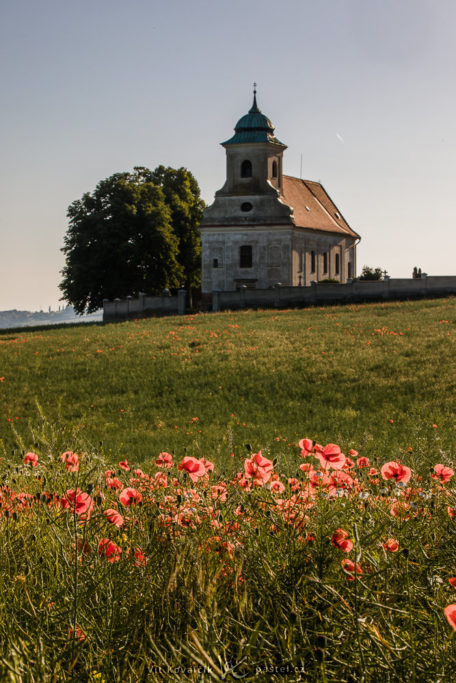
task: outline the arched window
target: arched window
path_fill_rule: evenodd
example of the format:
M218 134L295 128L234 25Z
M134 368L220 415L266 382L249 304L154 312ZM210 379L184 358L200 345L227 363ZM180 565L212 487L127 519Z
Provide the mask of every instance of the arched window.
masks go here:
M278 176L278 169L277 162L274 160L272 164L272 176L273 178L277 178Z
M315 273L316 260L315 255L315 251L311 251L311 273Z
M244 178L248 178L252 177L252 163L248 160L244 160L241 165L241 177Z
M252 245L242 245L239 252L240 258L240 268L248 268L252 267Z

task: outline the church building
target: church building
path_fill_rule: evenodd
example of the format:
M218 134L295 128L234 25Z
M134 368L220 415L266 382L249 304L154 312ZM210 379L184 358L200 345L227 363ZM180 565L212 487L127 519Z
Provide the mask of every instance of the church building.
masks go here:
M350 226L320 183L283 175L283 152L287 147L274 134L273 123L258 109L255 90L253 104L249 112L237 122L234 135L221 145L226 149L227 163L226 183L216 194L213 204L205 209L200 227L202 242L202 292L207 294L215 290L233 291L244 285L250 288L267 289L278 283L288 286L308 286L313 281L332 279L343 283L356 276L356 246L361 238Z

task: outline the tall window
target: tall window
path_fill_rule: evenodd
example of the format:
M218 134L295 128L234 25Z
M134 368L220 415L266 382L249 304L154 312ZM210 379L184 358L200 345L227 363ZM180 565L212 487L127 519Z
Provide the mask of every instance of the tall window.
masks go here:
M277 178L278 176L278 169L277 162L274 160L272 164L272 176L273 178Z
M353 276L352 263L350 262L348 262L348 278L350 278L350 280Z
M252 177L252 163L248 160L244 160L241 165L241 177L244 178L248 178Z
M326 273L328 272L328 256L327 252L324 252L323 257L323 272Z
M340 271L340 257L339 253L336 253L335 258L335 274L338 275L339 275Z
M311 273L315 273L316 268L316 264L315 251L311 251Z
M252 267L252 245L242 245L240 248L240 268L248 268Z

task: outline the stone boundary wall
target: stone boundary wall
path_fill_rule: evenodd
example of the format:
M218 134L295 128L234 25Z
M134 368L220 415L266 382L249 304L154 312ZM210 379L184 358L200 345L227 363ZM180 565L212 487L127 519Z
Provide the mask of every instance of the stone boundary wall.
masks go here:
M314 283L310 286L297 287L276 285L271 289L250 289L243 287L236 291L227 292L215 291L207 298L213 301L208 306L213 312L246 308L264 308L297 307L316 304L344 303L422 297L456 295L456 276L427 276L420 279L406 278L402 279L390 278L380 281L364 281L354 280L346 284L326 283ZM128 297L126 299L103 302L103 322L158 315L185 315L187 290L181 289L176 296L148 296L142 293L138 298Z
M117 299L113 301L105 300L103 303L103 322L109 322L119 320L124 320L130 318L145 317L153 315L182 315L185 313L186 297L186 290L179 290L177 295L148 296L144 294L140 294L138 298L128 297L125 299Z
M238 291L232 292L212 292L212 311L245 308L269 308L273 307L302 306L323 303L344 303L407 298L412 297L428 297L456 294L456 276L427 276L420 279L406 278L402 279L390 278L380 281L366 281L354 280L346 284L314 283L308 287L293 287L277 285L273 288L263 290L242 288Z

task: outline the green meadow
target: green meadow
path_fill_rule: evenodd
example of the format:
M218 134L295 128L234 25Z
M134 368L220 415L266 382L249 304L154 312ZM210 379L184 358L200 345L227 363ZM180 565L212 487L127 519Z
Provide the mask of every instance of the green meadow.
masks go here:
M0 596L0 680L21 681L268 681L447 681L456 679L456 515L456 490L451 473L456 467L456 298L288 310L243 311L52 328L0 332ZM331 462L319 445L338 444L344 466ZM301 452L298 440L311 439Z
M418 450L441 445L454 447L456 367L455 299L434 300L291 310L249 311L143 320L113 324L0 333L1 440L8 454L17 447L16 432L26 439L30 428L39 425L42 416L75 438L117 460L121 456L142 465L152 461L160 451L225 459L234 448L243 449L246 443L280 455L286 443L293 447L299 438L308 436L322 443L333 441L347 448L362 448L366 455L393 453L412 444Z

